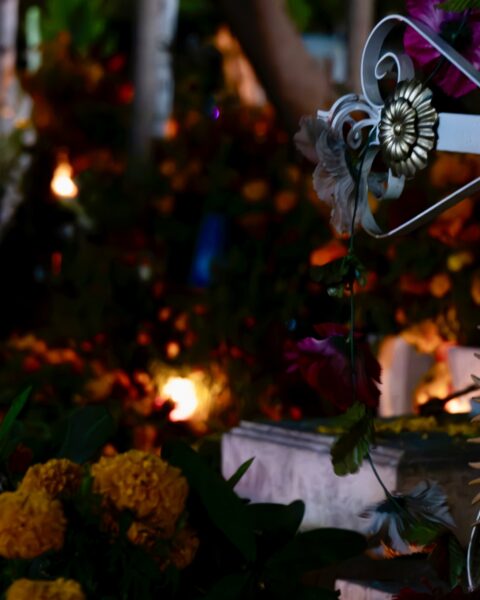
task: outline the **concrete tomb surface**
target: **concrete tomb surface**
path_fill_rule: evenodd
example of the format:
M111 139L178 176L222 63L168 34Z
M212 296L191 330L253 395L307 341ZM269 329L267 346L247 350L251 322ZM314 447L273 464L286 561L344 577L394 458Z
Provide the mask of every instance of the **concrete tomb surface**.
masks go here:
M302 528L339 527L364 532L367 524L360 515L365 508L384 499L384 494L368 463L364 463L358 473L342 477L336 476L331 465L330 450L334 437L315 433L313 425L275 425L244 422L224 435L222 442L222 468L225 478L231 476L242 463L255 456L253 464L237 485L236 492L241 496L257 502L273 502L288 503L300 498L307 504ZM469 462L480 461L480 444L468 444L464 439L452 438L443 433L431 433L426 437L419 434L405 433L390 436L378 441L371 454L378 471L387 488L392 491L407 492L421 481L428 480L437 482L447 494L452 515L458 527L457 535L462 543L466 545L477 510L470 502L477 491L467 483L479 474L469 466Z

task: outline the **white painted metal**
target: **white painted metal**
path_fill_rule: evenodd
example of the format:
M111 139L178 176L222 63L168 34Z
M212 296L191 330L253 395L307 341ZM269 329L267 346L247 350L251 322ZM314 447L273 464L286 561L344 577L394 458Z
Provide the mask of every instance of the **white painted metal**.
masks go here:
M421 23L401 15L390 15L378 23L367 39L361 60L361 78L363 95L349 94L339 99L329 112L319 111L317 116L327 121L336 132L345 131L345 124L349 126L349 133L345 137L346 146L357 151L365 139L360 132L366 128L370 130L369 139L359 179L359 197L364 197L368 187L368 177L376 155L380 151L378 128L385 99L379 82L388 74L394 74L398 82L415 78L415 70L412 60L398 44L394 44L390 35L395 27L402 25L412 27L446 59L480 88L480 72L443 39ZM439 113L436 149L442 151L480 154L480 116L463 114ZM411 219L391 230L385 232L381 230L367 206L361 226L374 238L383 238L409 232L431 220L448 208L480 190L480 178L476 178L434 204ZM379 200L400 198L406 182L403 177L395 177L390 169L385 175L385 190ZM352 116L354 112L366 115L360 121Z

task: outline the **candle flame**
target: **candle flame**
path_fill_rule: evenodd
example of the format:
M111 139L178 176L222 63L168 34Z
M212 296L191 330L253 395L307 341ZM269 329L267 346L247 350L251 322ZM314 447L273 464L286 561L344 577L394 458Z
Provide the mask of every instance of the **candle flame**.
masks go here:
M174 408L170 413L168 418L172 421L185 421L192 417L196 411L199 403L194 382L187 378L179 377L170 377L162 388L162 396L171 400L175 404Z
M453 414L466 413L471 413L471 403L469 397L462 397L456 398L449 401L445 404L445 410L449 413Z
M62 157L59 162L54 172L51 184L51 191L58 197L64 199L74 199L78 194L78 188L72 177L73 170L66 157Z

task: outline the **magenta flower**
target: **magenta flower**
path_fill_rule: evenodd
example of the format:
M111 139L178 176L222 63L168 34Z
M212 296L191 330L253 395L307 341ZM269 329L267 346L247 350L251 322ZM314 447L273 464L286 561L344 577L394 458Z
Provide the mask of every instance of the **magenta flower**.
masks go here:
M448 42L473 65L476 69L480 69L480 11L474 10L470 12L452 12L444 11L436 7L438 0L406 0L407 11L411 17L427 26L438 34ZM404 35L404 46L406 51L419 67L433 70L441 59L440 53L433 47L424 38L408 26ZM475 84L468 79L453 65L446 61L444 65L440 68L434 80L448 95L458 98L476 89Z
M318 395L335 406L342 411L346 410L353 404L354 400L362 403L369 407L374 408L378 406L380 393L377 384L380 380L380 365L373 355L368 344L359 334L355 334L355 361L354 378L352 374L349 349L346 337L348 333L345 327L335 324L323 324L314 327L321 339L311 337L298 341L293 349L286 353L286 358L291 364L287 371L292 372L298 370L306 383L316 391ZM355 384L355 391L351 388Z

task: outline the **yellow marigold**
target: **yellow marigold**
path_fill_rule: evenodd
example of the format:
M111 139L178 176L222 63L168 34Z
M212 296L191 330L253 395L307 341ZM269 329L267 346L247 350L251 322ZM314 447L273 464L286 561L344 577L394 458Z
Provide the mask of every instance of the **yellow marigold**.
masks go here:
M180 470L171 466L159 457L137 450L131 450L125 453L112 457L102 457L99 462L93 465L91 472L94 479L93 490L104 497L108 504L112 505L118 510L130 510L142 521L161 530L165 537L170 537L174 532L176 521L184 510L188 491L188 485Z
M194 559L200 543L199 539L195 532L191 528L186 527L179 532L174 538L171 550L170 559L174 566L175 566L179 569L183 569L190 565Z
M19 488L22 491L27 492L42 491L53 497L57 497L63 495L70 495L76 492L81 484L82 474L82 467L66 459L53 459L43 464L38 464L29 468L22 481Z
M10 559L17 558L32 559L50 550L59 550L63 547L66 522L60 501L53 499L44 492L35 492L27 493L21 490L14 492L6 492L0 495L0 556Z
M53 581L41 581L21 579L14 582L7 591L6 596L6 600L85 600L85 596L79 583L75 581L61 578Z

